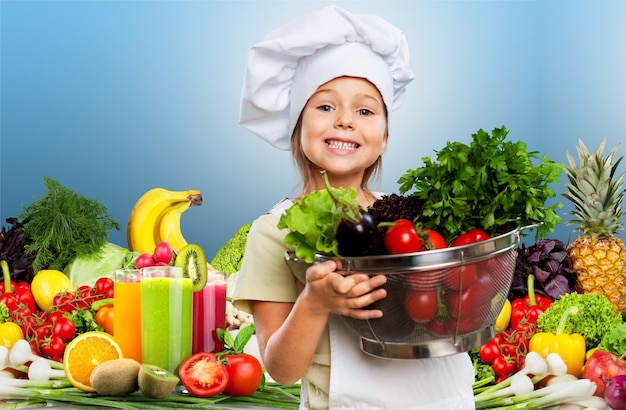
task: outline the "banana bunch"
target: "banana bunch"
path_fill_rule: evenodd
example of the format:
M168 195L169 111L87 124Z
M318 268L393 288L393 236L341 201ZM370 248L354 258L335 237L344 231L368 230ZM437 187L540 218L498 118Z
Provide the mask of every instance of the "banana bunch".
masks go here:
M161 188L152 188L143 194L138 200L132 209L128 221L126 234L129 250L141 253L152 253L158 243L165 241L169 243L172 248L177 251L188 244L181 231L181 218L183 213L193 206L198 206L202 204L202 196L199 190L174 191Z

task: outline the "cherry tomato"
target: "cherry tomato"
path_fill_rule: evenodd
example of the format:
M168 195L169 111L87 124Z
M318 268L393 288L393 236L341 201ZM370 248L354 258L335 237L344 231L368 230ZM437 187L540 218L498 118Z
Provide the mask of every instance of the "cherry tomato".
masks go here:
M60 310L55 310L51 312L50 312L47 317L49 322L54 323L57 319L65 317L64 316L64 312Z
M154 266L155 266L156 262L151 254L147 253L144 253L139 255L135 261L135 265L137 269L141 269L145 267Z
M171 246L167 242L163 241L156 245L155 249L153 253L153 257L154 261L158 263L160 262L168 265L171 261L173 256L173 250Z
M263 370L259 361L252 355L244 353L226 355L226 368L228 372L228 382L226 388L222 393L232 396L247 396L252 394L260 387L263 380Z
M517 368L517 364L513 358L503 355L499 355L494 361L492 365L496 377L504 376L508 376L512 374Z
M59 337L64 343L70 340L74 337L76 333L76 329L74 323L69 319L64 317L60 317L53 323L52 328L52 334Z
M485 240L490 238L489 234L480 229L476 228L468 231L462 234L455 238L451 244L451 246L461 246L475 243L476 242Z
M190 394L196 397L211 397L221 393L226 389L230 377L225 365L218 360L215 354L206 352L201 352L193 355L187 359L180 365L179 374L181 381Z
M437 290L430 290L418 291L408 290L405 297L404 304L405 309L413 321L421 323L426 323L428 322L437 316L439 310Z
M61 357L63 355L65 348L65 344L61 338L55 335L52 335L47 339L39 346L41 353L49 358Z
M112 335L114 334L114 305L107 305L100 308L96 313L94 319L97 324L103 327L106 332Z
M493 364L496 358L500 356L502 352L501 352L499 347L495 340L493 339L483 345L479 349L479 356L482 361L488 364Z
M387 230L384 236L384 244L387 251L391 254L400 254L417 252L422 250L422 242L412 221L405 219L397 219Z
M76 306L74 304L74 295L69 292L61 292L53 297L53 305L59 310L65 312L69 312L75 310Z
M90 286L86 285L81 285L77 290L74 299L76 307L82 309L90 309L91 305L96 299L96 289Z
M107 277L101 277L95 282L96 294L102 295L106 298L114 298L114 282L111 278Z

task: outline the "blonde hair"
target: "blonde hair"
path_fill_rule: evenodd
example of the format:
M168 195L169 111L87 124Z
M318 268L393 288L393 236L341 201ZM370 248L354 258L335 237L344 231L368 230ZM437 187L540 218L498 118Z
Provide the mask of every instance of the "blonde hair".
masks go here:
M294 161L302 180L302 187L304 192L308 192L316 188L313 185L315 178L314 176L321 171L305 154L302 148L302 112L301 112L293 131L291 138L290 150ZM382 172L382 156L379 156L372 165L365 169L361 186L364 191L369 192L369 180L373 178L377 180ZM388 136L388 124L386 124L384 139L387 140ZM385 118L387 118L387 111L385 106Z

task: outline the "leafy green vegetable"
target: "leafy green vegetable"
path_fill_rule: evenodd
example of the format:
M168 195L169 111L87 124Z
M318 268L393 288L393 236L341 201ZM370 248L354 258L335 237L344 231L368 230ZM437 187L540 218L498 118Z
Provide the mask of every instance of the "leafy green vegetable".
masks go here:
M114 279L114 270L132 268L134 261L139 254L128 250L128 249L109 242L106 242L96 253L78 257L73 260L65 267L64 272L69 278L76 290L80 285L86 285L93 286L98 278L103 277L107 277Z
M94 314L91 310L85 309L75 309L70 312L65 314L74 324L76 329L76 335L77 335L91 331L103 331L104 329L96 323L95 319Z
M549 184L559 182L563 169L563 164L558 164L544 156L539 157L537 152L528 152L526 143L505 141L508 131L504 126L493 130L491 135L482 129L473 134L470 146L460 142L449 142L437 154L436 160L426 157L422 158L424 163L422 167L407 171L399 180L401 194L414 190L413 194L424 200L423 221L426 227L437 230L448 239L467 230L478 227L490 232L495 232L497 228L519 218L518 224L528 225L543 222L537 229L541 238L548 232L552 232L561 219L555 211L562 203L546 206L546 201L557 195ZM533 161L540 162L534 166Z
M602 294L596 293L581 294L574 292L562 296L560 299L554 301L544 313L539 316L537 323L539 332L547 332L556 333L559 322L565 310L573 306L577 306L579 310L578 315L570 316L564 328L564 332L569 334L576 333L580 334L585 340L587 349L591 349L599 344L605 335L622 322L622 317L620 313L616 312L614 306L608 298Z
M607 351L617 356L623 356L626 351L626 323L620 323L614 327L608 332L603 337L599 346L600 349Z
M286 235L284 243L288 246L294 246L296 256L311 264L315 259L315 254L320 253L333 256L338 256L338 243L336 239L336 230L342 219L354 221L357 216L362 218L360 211L360 206L356 198L356 189L335 188L329 186L325 189L313 191L309 194L302 197L290 207L286 211L281 217L278 224L279 229L288 228L290 232Z
M59 181L53 179L48 176L44 176L44 181L47 188L46 195L37 199L23 210L19 218L23 220L25 236L28 240L25 249L26 255L34 255L33 266L35 271L45 268L63 270L67 264L77 257L83 257L97 253L107 241L111 229L120 230L121 226L107 211L105 206L97 200L87 198L69 188L62 186Z
M0 324L3 323L10 321L10 312L8 307L4 303L0 303Z
M495 382L495 374L492 366L484 362L480 359L479 352L479 348L469 350L468 355L469 355L474 367L475 382L480 382L486 380L491 380L492 384Z
M229 275L239 271L245 250L247 238L252 222L250 222L238 228L233 237L228 240L216 253L213 259L210 263L213 268L219 271L224 272Z

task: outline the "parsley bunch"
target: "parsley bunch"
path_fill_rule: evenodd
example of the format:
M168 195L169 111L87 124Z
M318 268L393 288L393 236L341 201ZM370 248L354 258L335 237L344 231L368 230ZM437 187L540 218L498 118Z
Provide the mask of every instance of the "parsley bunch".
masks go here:
M529 152L525 143L521 141L515 142L505 140L508 132L504 126L493 130L491 134L481 129L474 134L469 145L459 142L449 142L437 154L436 160L426 157L422 158L424 165L419 168L408 170L399 180L401 195L410 192L425 201L421 219L426 227L437 230L448 239L473 228L481 228L493 234L500 227L516 219L521 226L542 223L538 228L538 236L543 237L560 223L561 219L555 211L562 203L546 206L546 201L557 195L549 184L558 182L563 169L563 164L558 164L534 151Z

